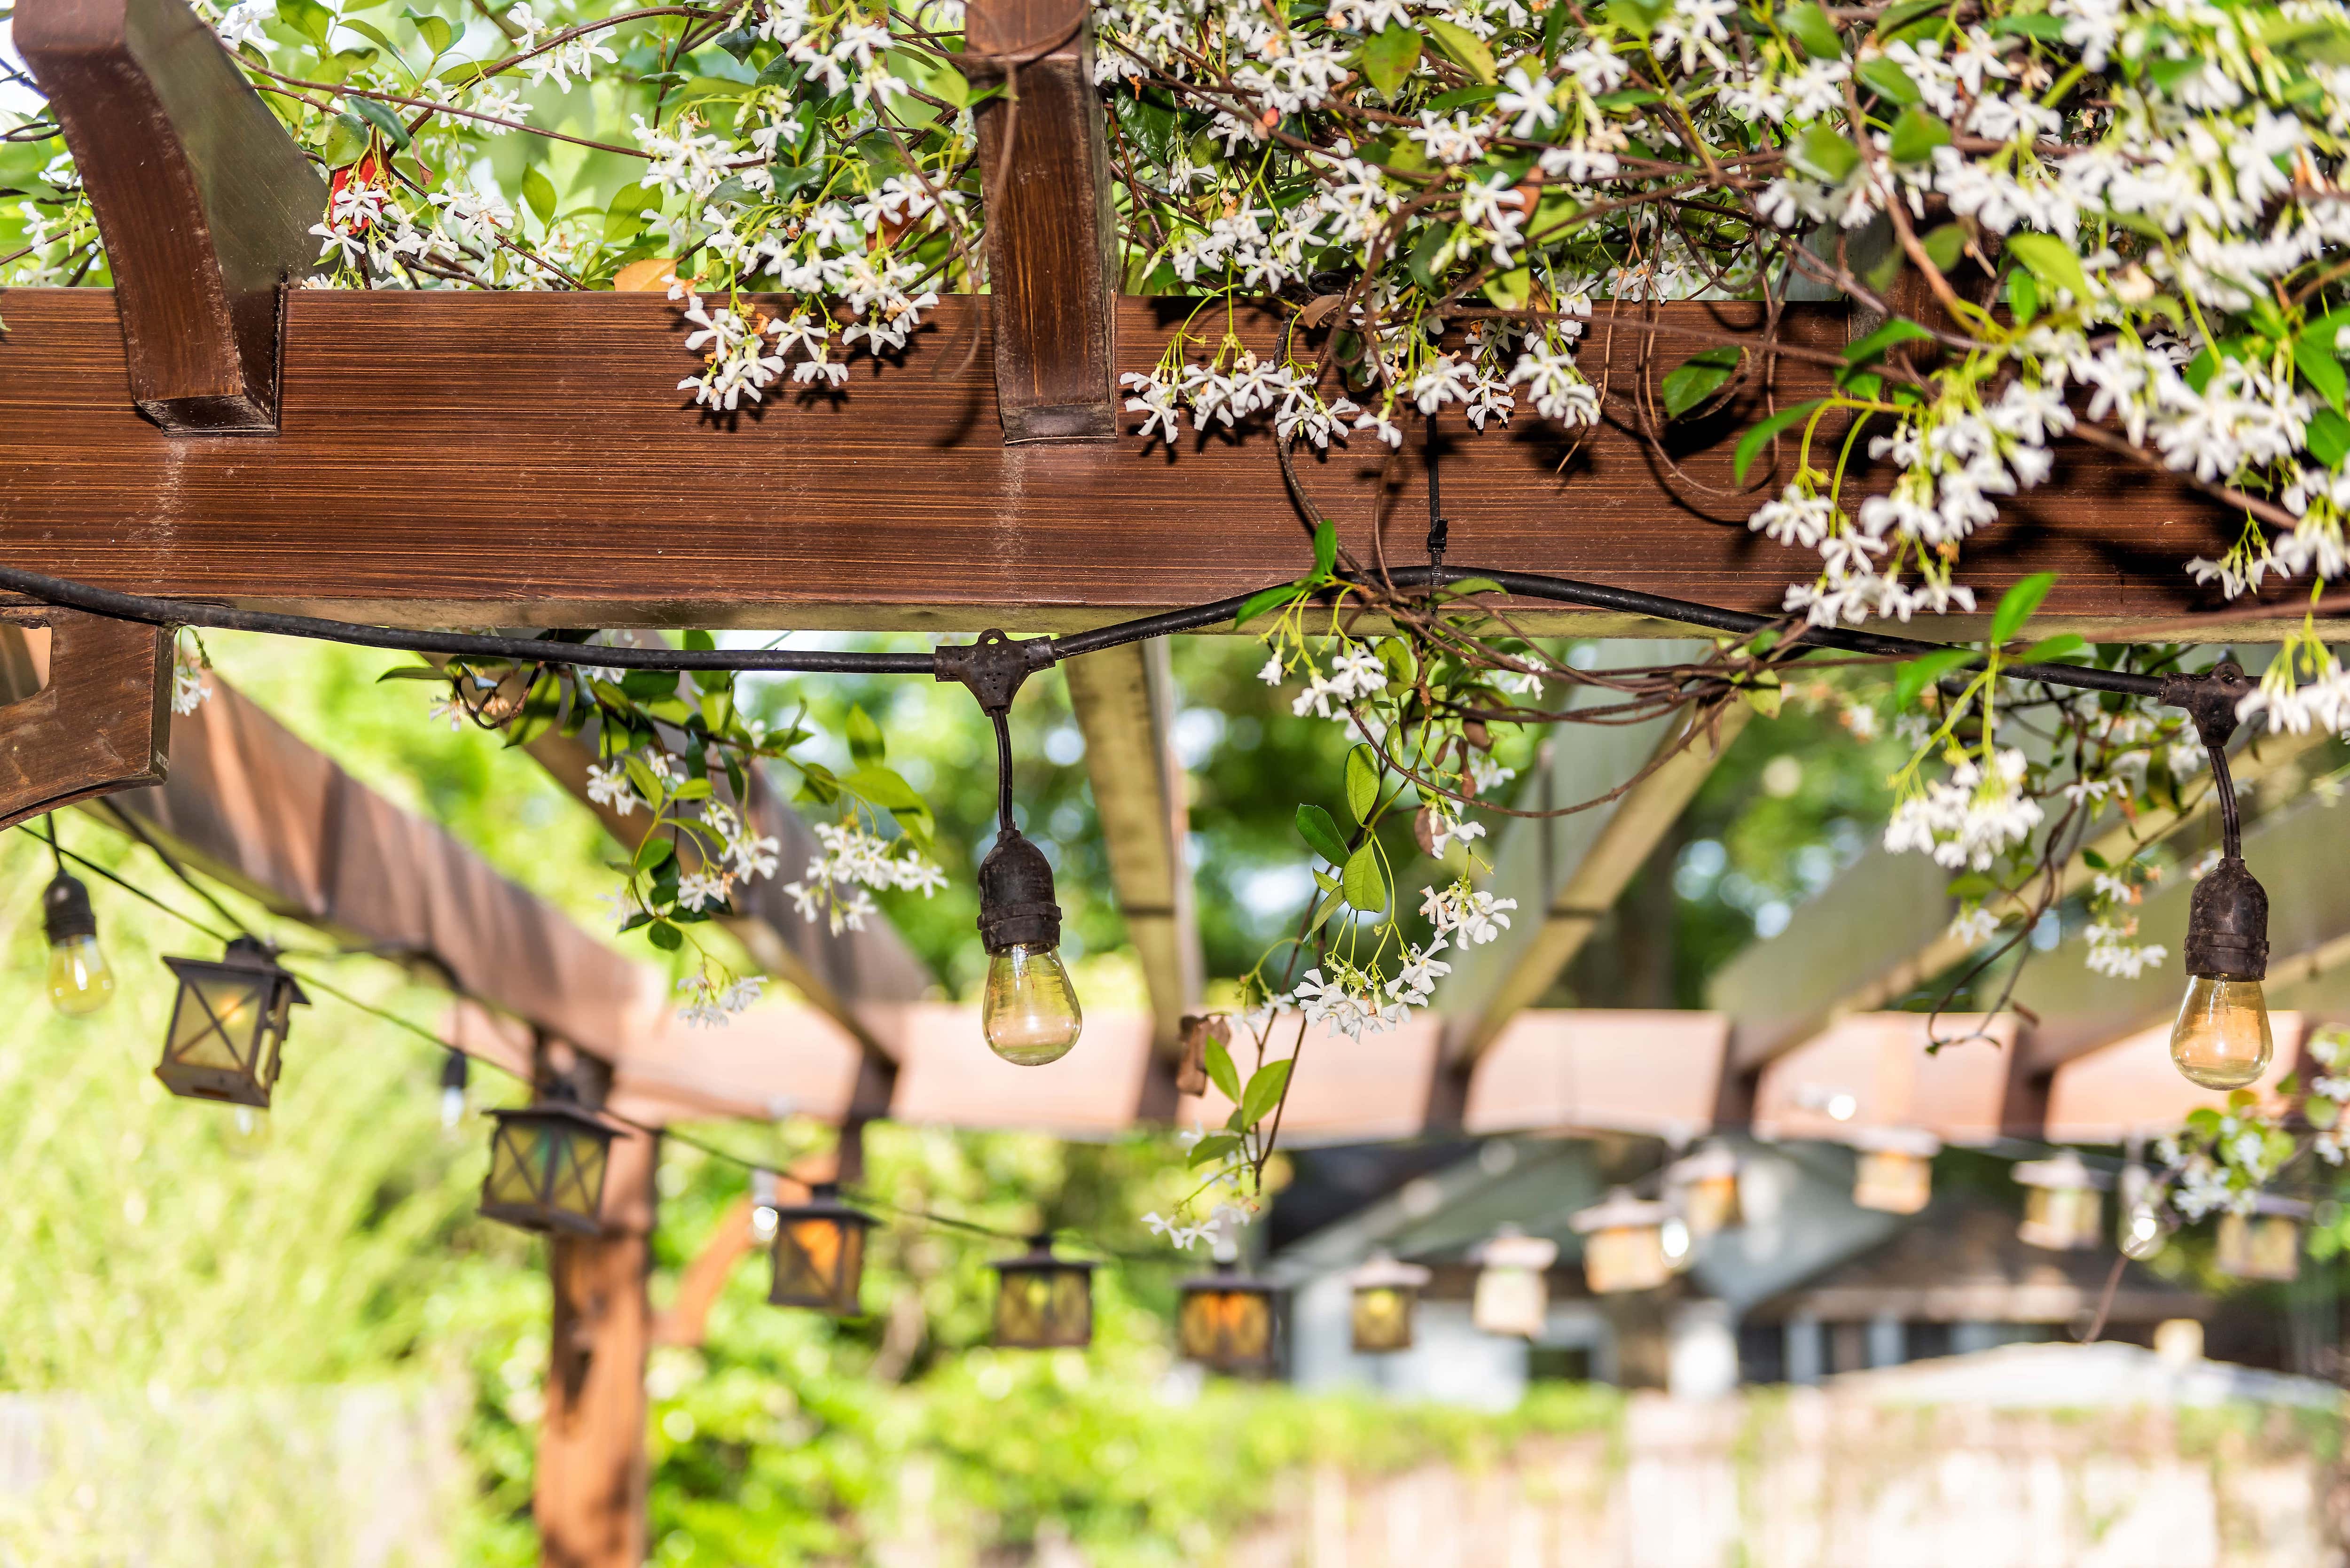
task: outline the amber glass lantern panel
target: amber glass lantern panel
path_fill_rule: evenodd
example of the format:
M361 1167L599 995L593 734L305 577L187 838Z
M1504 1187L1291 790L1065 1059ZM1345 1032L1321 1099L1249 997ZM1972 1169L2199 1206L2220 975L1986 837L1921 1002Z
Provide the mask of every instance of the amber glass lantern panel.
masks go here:
M600 1234L600 1207L612 1131L581 1110L560 1103L543 1103L525 1110L495 1110L491 1166L479 1210L486 1217L536 1231L559 1231L589 1236Z
M833 1189L820 1185L808 1204L776 1209L772 1247L771 1304L811 1309L843 1317L859 1315L864 1247L870 1219L861 1211L838 1201Z
M1924 1209L1931 1199L1932 1159L1898 1150L1863 1150L1859 1156L1852 1200L1859 1207L1896 1214L1914 1214Z
M1399 1285L1372 1285L1356 1287L1352 1293L1352 1348L1357 1354L1389 1354L1409 1349L1413 1342L1413 1321L1418 1292L1412 1287Z
M2276 1214L2242 1215L2230 1212L2221 1218L2217 1235L2217 1264L2223 1272L2241 1279L2282 1282L2292 1282L2298 1277L2301 1244L2299 1222L2291 1216Z
M172 958L164 960L179 981L163 1054L154 1074L175 1095L263 1108L269 1106L293 1004L307 1002L292 976L278 967L260 942L240 938L220 961Z
M2092 1186L2032 1187L2025 1195L2024 1219L2018 1231L2019 1239L2031 1246L2057 1251L2087 1250L2099 1247L2103 1242L2102 1194Z
M1269 1372L1274 1364L1274 1303L1270 1288L1219 1277L1187 1282L1182 1288L1178 1326L1179 1348L1184 1356L1223 1373Z
M1587 1285L1596 1294L1618 1293L1654 1289L1665 1283L1671 1271L1663 1247L1660 1226L1644 1224L1602 1228L1586 1237L1584 1262Z
M1090 1265L1068 1260L1054 1259L1033 1263L1024 1259L1000 1265L993 1342L999 1347L1032 1349L1082 1348L1090 1345L1092 1327Z
M1690 1182L1680 1189L1681 1214L1692 1239L1704 1240L1737 1223L1739 1211L1737 1175L1733 1174L1709 1176Z

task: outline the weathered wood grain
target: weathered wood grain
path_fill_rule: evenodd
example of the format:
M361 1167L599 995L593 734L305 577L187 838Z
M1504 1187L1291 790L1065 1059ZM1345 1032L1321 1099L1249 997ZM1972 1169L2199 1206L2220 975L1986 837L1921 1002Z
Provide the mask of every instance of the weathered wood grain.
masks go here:
M327 187L241 74L213 32L182 0L23 0L16 11L14 41L47 96L89 194L118 291L132 399L161 428L177 433L247 434L273 431L277 418L278 302L283 284L307 272L318 251L308 231L326 211Z
M37 618L50 631L48 682L35 694L0 707L0 828L87 798L164 780L170 732L171 656L167 636L158 629L64 610L48 610Z
M117 587L421 625L628 625L1064 630L1246 591L1304 570L1307 545L1264 433L1185 434L1176 453L1124 433L1109 444L1001 445L986 301L951 297L895 365L861 360L840 395L793 389L771 406L721 418L691 408L675 384L693 365L671 306L655 296L295 292L288 299L283 433L234 443L172 441L131 412L113 297L103 291L28 291L0 297L11 329L0 341L0 560ZM1805 560L1742 526L1758 493L1692 494L1629 433L1605 428L1575 443L1524 414L1512 429L1477 435L1449 421L1441 457L1453 562L1566 576L1756 610L1773 609ZM1984 600L2028 571L2059 572L2047 618L2108 636L2139 636L2204 604L2178 566L2227 542L2227 520L2193 493L2091 449L2067 449L2064 483L2024 499L1970 546L1963 576ZM1386 539L1390 560L1418 558L1424 478L1418 441L1394 455L1359 435L1353 448L1300 461L1303 483L1355 551L1374 559L1373 513L1400 507ZM1686 472L1722 487L1750 404L1676 439ZM1120 366L1148 366L1184 304L1121 300ZM1684 305L1665 312L1676 327L1743 325L1743 307ZM1625 632L1622 618L1550 614L1534 626ZM1779 396L1803 397L1817 373L1783 364ZM1842 320L1827 313L1804 327L1816 342L1841 342ZM1612 351L1620 385L1635 355L1621 327ZM1243 335L1270 348L1272 323L1243 316ZM1697 342L1684 335L1658 352L1668 368Z
M966 8L967 70L978 80L1003 82L1005 89L976 105L973 115L987 221L986 244L1000 415L1003 441L1111 441L1118 435L1114 368L1117 219L1111 194L1106 123L1093 76L1093 45L1087 0L976 0Z

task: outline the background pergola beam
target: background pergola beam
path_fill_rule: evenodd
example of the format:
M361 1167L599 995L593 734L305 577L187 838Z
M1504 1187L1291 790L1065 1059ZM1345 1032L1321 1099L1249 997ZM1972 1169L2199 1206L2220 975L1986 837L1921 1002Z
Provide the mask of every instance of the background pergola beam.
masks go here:
M1731 1056L1734 1072L1750 1074L1846 1016L1886 1007L1951 970L1976 950L1950 934L1949 872L1921 854L1892 854L1874 846L1817 897L1803 904L1779 936L1749 946L1719 973L1709 991L1709 1003L1738 1020ZM2059 898L2069 898L2088 887L2096 874L2091 855L2116 865L2146 846L2211 821L2210 778L2205 773L2187 785L2179 809L2158 809L2130 820L2110 814L2058 870ZM2241 786L2250 787L2295 766L2329 735L2253 734L2231 759L2231 773Z
M1456 1064L1471 1064L1500 1038L1515 1014L1535 1004L1597 929L1752 713L1740 701L1721 709L1710 733L1700 734L1613 802L1563 816L1510 819L1501 828L1489 856L1496 869L1489 890L1518 901L1510 929L1493 942L1448 952L1453 970L1440 995L1471 1009L1448 1018L1447 1055ZM1551 741L1514 804L1521 810L1555 810L1603 795L1679 742L1690 716L1678 712L1635 725L1592 725ZM1711 645L1688 642L1619 641L1604 645L1591 670L1596 674L1702 658ZM1590 708L1622 701L1605 688L1577 687L1567 699L1569 708Z
M1204 968L1187 849L1188 805L1183 769L1171 738L1178 701L1165 642L1130 644L1063 663L1073 710L1086 740L1086 761L1116 896L1140 961L1150 997L1155 1046L1163 1057L1179 1051L1181 1017L1199 1007Z

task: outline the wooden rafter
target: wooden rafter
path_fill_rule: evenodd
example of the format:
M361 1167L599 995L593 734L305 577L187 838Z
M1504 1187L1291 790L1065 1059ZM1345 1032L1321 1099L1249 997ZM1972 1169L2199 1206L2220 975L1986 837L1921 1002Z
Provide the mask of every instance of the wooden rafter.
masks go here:
M307 273L317 252L309 231L325 209L327 187L244 78L209 26L181 0L26 0L16 8L14 39L58 119L101 229L120 311L120 337L132 401L163 431L177 433L266 433L276 429L279 301L285 284Z
M47 628L46 683L26 695L12 688L0 712L0 828L81 800L161 782L166 776L171 720L172 659L169 637L156 629L59 609L16 613L0 632L14 652L12 674L41 680L24 637L24 628Z
M1151 1002L1155 1044L1162 1056L1178 1050L1181 1018L1198 1007L1204 970L1186 847L1189 817L1183 772L1171 742L1176 697L1165 643L1128 645L1067 661L1064 668L1073 709L1087 741L1086 761L1117 899L1141 962Z

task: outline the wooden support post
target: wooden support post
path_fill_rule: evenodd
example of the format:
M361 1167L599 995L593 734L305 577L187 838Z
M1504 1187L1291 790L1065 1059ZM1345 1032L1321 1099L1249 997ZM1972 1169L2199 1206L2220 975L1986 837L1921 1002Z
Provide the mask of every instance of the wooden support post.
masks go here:
M1186 848L1188 813L1182 768L1171 743L1176 699L1166 643L1133 644L1069 660L1064 665L1072 707L1087 742L1086 759L1116 894L1143 969L1153 1015L1155 1045L1160 1057L1170 1059L1180 1051L1182 1017L1199 1006L1203 964Z
M705 1342L709 1314L738 1263L758 1245L753 1227L753 1202L745 1196L730 1204L722 1214L707 1241L684 1270L674 1303L656 1319L653 1337L656 1344L698 1347Z
M48 98L92 201L115 285L133 400L141 412L170 433L265 434L276 431L280 290L314 263L318 246L307 231L326 211L327 188L203 21L182 0L22 0L16 12L14 42Z
M553 1293L551 1363L536 1469L534 1508L546 1568L639 1568L646 1556L648 1482L646 1366L654 1324L648 1287L656 1207L657 1138L630 1131L611 1143L602 1211L603 1235L594 1238L558 1238L548 1242ZM594 1063L582 1060L569 1075L575 1086L602 1075Z
M50 631L47 683L35 694L0 707L0 828L82 799L164 780L170 732L171 652L168 635L159 628L57 609L9 612L16 625L47 626Z
M1004 90L976 107L974 117L988 223L986 239L999 412L1005 443L1114 441L1118 433L1113 354L1117 220L1111 197L1106 121L1092 78L1093 44L1087 0L972 0L965 14L966 42L975 75L1002 79Z

